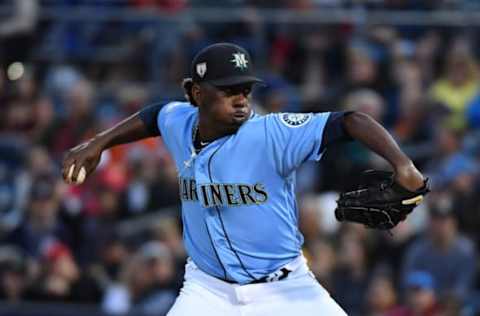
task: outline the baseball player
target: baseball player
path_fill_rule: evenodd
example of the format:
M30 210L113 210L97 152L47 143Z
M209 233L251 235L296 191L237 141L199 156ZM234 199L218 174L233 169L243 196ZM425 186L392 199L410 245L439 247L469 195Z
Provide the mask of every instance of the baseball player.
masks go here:
M263 81L254 76L251 58L243 48L229 43L220 43L206 47L195 56L191 68L191 78L185 80L183 85L189 101L151 105L68 152L63 163L63 178L70 183L80 183L96 169L102 151L114 146L153 136L161 136L176 164L182 205L183 237L188 256L184 285L168 316L198 315L220 316L231 315L255 316L276 315L347 315L314 278L301 251L303 238L298 228L298 210L295 198L295 171L304 162L310 160L318 161L329 146L340 141L353 139L359 141L390 162L394 171L394 183L406 192L414 193L425 185L424 178L381 125L366 115L357 112L303 113L281 113L262 116L254 113L248 103L252 86ZM350 202L343 205L343 220L349 211L358 213L359 207L347 209ZM419 199L413 194L416 206Z

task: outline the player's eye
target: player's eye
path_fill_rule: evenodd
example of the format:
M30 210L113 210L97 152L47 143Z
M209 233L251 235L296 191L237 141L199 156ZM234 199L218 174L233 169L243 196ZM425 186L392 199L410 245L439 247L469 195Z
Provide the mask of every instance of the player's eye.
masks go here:
M227 96L232 96L240 94L242 94L246 97L248 97L251 92L251 87L239 86L234 86L232 87L227 87L221 88L221 91Z
M224 95L229 96L233 95L233 91L232 88L224 87L220 88L219 89Z

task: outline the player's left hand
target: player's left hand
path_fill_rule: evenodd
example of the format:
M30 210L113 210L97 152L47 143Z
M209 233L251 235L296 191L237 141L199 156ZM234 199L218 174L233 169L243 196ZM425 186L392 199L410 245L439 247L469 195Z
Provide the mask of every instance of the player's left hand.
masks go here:
M422 179L422 185L418 187L415 178L403 178L407 175L401 175L400 177L392 172L384 171L369 170L364 172L362 182L357 190L342 193L337 201L338 205L334 213L338 221L346 221L363 224L369 228L384 229L390 229L396 226L400 222L404 220L423 199L424 196L429 192L428 183L428 179ZM405 184L395 179L408 180L408 189ZM412 187L416 189L409 190Z
M396 167L394 172L395 176L395 182L404 188L408 190L413 192L421 188L425 185L425 178L415 166L411 161L410 163Z

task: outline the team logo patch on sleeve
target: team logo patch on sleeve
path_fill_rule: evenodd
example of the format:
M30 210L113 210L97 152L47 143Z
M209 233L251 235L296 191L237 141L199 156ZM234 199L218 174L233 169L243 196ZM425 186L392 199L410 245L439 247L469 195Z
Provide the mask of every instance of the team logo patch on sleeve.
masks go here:
M291 127L297 127L301 126L305 124L311 119L312 115L313 114L307 113L309 114L303 113L284 113L280 115L281 120L286 126Z

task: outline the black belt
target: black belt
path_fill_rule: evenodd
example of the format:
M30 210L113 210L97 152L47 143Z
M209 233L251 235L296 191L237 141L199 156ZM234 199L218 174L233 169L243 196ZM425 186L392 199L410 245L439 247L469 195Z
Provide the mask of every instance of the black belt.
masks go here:
M243 285L252 284L267 283L281 280L286 278L289 274L292 271L286 268L281 268L281 269L275 272L261 278L253 280L253 281ZM238 282L230 280L219 278L221 280L228 283L233 284L239 284Z

